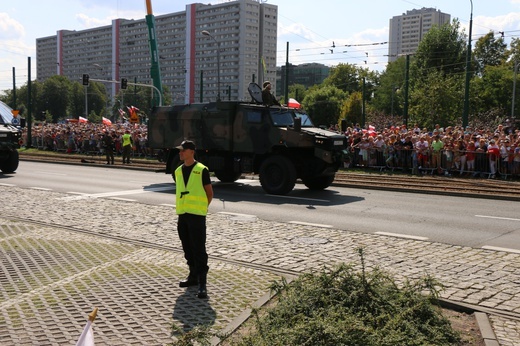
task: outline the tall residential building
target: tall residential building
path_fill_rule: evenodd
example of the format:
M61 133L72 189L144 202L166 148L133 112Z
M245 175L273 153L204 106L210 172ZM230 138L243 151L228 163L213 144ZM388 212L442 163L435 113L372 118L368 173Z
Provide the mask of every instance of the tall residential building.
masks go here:
M418 10L416 9L409 11L399 16L395 16L390 19L389 30L389 43L388 62L396 61L399 56L404 55L413 54L417 49L420 42L427 32L435 25L440 26L451 21L451 16L433 8L423 8Z
M275 80L276 74L277 24L278 10L277 6L253 0L238 0L212 5L197 3L186 5L186 11L156 16L155 21L162 83L170 88L174 104L199 102L202 93L204 102L216 100L218 91L218 58L220 58L220 91L222 99L251 100L247 89L250 81ZM89 74L91 78L115 81L125 78L131 83L152 84L150 74L151 59L148 38L148 29L144 18L139 20L115 19L111 25L80 31L59 30L56 35L37 39L37 80L41 82L54 75L62 75L79 82L83 74ZM107 83L112 100L119 89L119 84ZM201 34L205 29L212 37Z

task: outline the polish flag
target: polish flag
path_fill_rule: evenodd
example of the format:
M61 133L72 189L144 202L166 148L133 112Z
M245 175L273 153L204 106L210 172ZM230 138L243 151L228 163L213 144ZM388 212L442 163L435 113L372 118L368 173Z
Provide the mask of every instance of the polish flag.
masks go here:
M87 123L88 121L89 120L85 118L80 116L79 119L79 123Z
M102 118L102 122L104 125L111 126L112 124L112 122L108 119L104 117Z

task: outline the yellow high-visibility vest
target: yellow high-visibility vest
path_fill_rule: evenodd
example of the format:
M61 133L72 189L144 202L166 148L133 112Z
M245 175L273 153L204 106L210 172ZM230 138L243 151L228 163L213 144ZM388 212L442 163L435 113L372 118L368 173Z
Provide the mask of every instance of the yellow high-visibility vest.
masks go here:
M124 146L131 145L131 135L126 133L122 136L122 145Z
M175 170L176 192L176 214L182 214L186 213L205 216L207 215L208 205L208 199L202 183L202 171L207 167L200 163L198 161L193 168L188 181L188 185L186 186L182 172L182 166L180 166Z

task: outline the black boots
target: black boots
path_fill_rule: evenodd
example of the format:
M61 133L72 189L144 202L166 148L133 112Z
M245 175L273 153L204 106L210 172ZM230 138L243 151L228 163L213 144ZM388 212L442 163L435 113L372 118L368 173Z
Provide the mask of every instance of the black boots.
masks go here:
M190 271L188 276L186 279L179 282L179 287L184 288L198 285L199 282L196 274L194 274L195 270L193 267L190 267Z
M206 284L207 279L207 275L205 272L204 274L200 274L198 278L198 284L199 286L197 296L199 298L204 299L208 297L207 293Z

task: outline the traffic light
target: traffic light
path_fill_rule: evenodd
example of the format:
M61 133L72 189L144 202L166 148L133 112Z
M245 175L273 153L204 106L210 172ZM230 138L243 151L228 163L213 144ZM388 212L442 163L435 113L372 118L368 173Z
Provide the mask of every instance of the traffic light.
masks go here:
M126 78L122 78L121 81L121 88L123 89L127 89L127 84L128 82Z
M88 86L89 84L89 75L87 74L83 74L83 78L82 79L83 83L82 83L84 86Z

